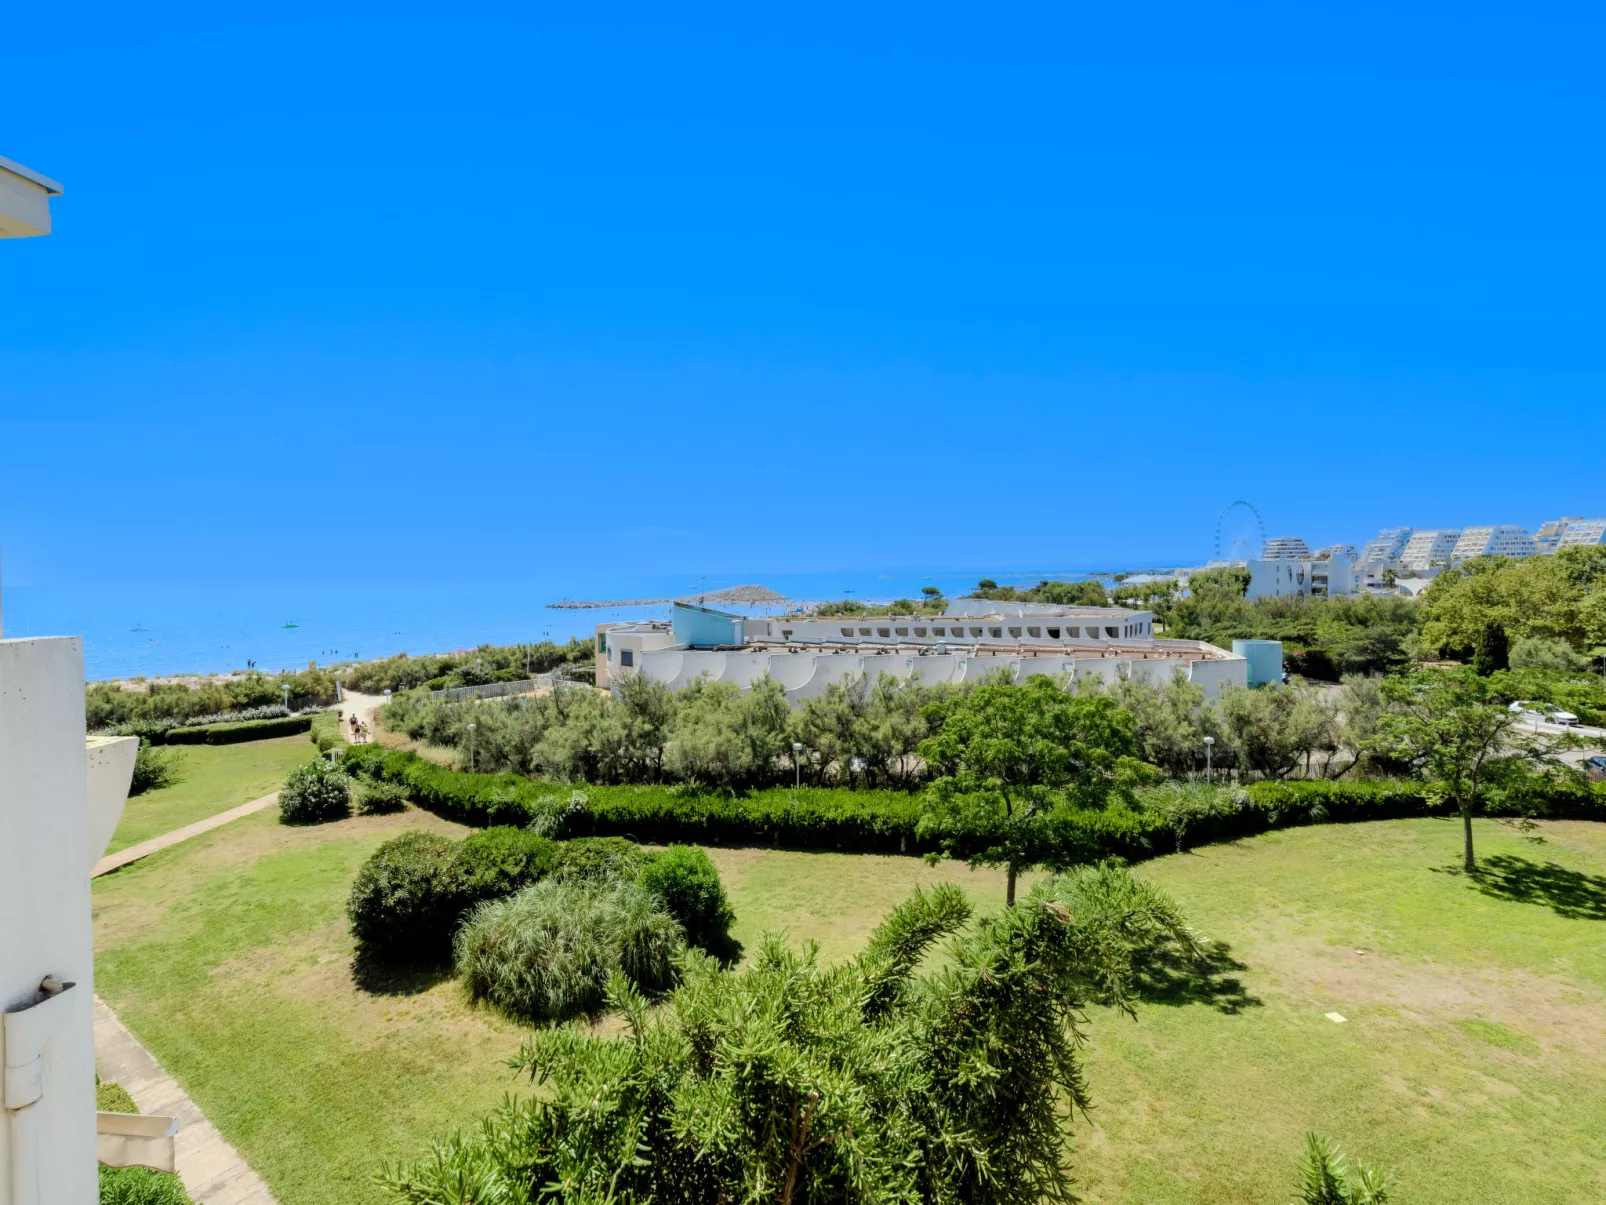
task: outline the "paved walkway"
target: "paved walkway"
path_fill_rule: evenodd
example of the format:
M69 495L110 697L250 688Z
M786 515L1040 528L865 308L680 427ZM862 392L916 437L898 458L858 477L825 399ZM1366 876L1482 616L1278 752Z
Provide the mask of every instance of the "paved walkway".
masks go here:
M376 711L387 703L384 695L367 695L343 689L343 698L338 707L341 733L349 743L355 743L350 730L349 717L355 713L360 723L366 723L372 732L377 726L374 719Z
M268 1188L232 1146L228 1144L189 1097L127 1030L105 1003L97 997L94 1002L94 1034L97 1071L101 1078L125 1087L142 1113L178 1117L181 1125L175 1140L177 1171L196 1205L278 1205Z
M97 863L90 874L92 878L108 873L170 846L271 806L278 800L278 791L268 795L106 856Z

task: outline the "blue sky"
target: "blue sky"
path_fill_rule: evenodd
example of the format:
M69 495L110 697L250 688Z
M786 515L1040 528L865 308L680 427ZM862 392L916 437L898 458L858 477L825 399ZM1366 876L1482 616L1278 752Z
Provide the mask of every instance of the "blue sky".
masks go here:
M1555 6L1165 6L1065 15L1068 6L279 4L250 15L214 5L63 3L11 22L0 52L9 116L0 152L65 182L53 236L0 246L0 551L13 584L146 580L505 578L605 560L651 574L1134 565L1202 559L1223 503L1251 498L1273 532L1359 542L1381 525L1455 526L1606 512L1602 187L1606 172L1600 10Z

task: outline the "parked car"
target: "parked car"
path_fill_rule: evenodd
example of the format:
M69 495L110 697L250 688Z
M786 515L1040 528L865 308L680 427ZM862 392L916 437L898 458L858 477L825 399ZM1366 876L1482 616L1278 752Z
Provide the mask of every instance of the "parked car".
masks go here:
M1552 723L1565 726L1578 725L1578 715L1558 708L1545 708L1544 715L1545 719Z
M1547 718L1535 705L1525 701L1514 701L1508 706L1508 711L1530 721L1538 722Z
M1585 760L1584 767L1587 775L1592 779L1606 779L1606 755L1595 755Z

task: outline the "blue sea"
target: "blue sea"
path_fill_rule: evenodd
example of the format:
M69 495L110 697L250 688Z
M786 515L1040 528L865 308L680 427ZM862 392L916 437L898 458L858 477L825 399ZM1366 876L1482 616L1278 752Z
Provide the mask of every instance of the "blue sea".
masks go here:
M4 636L75 635L83 636L88 680L243 670L251 665L268 672L392 655L446 652L478 646L590 637L597 623L668 616L668 605L572 610L548 606L562 599L631 599L680 597L745 584L764 585L798 603L850 598L876 603L916 595L932 584L952 598L975 587L977 571L939 570L929 572L764 574L512 581L491 584L380 586L337 580L326 583L153 586L6 586L3 595ZM1011 574L989 572L999 583L1028 585L1047 577L1066 580L1095 575L1084 570L1049 569Z

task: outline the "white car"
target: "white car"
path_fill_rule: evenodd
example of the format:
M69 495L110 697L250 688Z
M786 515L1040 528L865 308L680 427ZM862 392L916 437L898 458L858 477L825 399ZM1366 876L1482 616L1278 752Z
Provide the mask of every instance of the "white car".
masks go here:
M1544 718L1552 723L1564 726L1573 726L1578 724L1578 718L1576 714L1557 708L1546 708L1544 712Z

